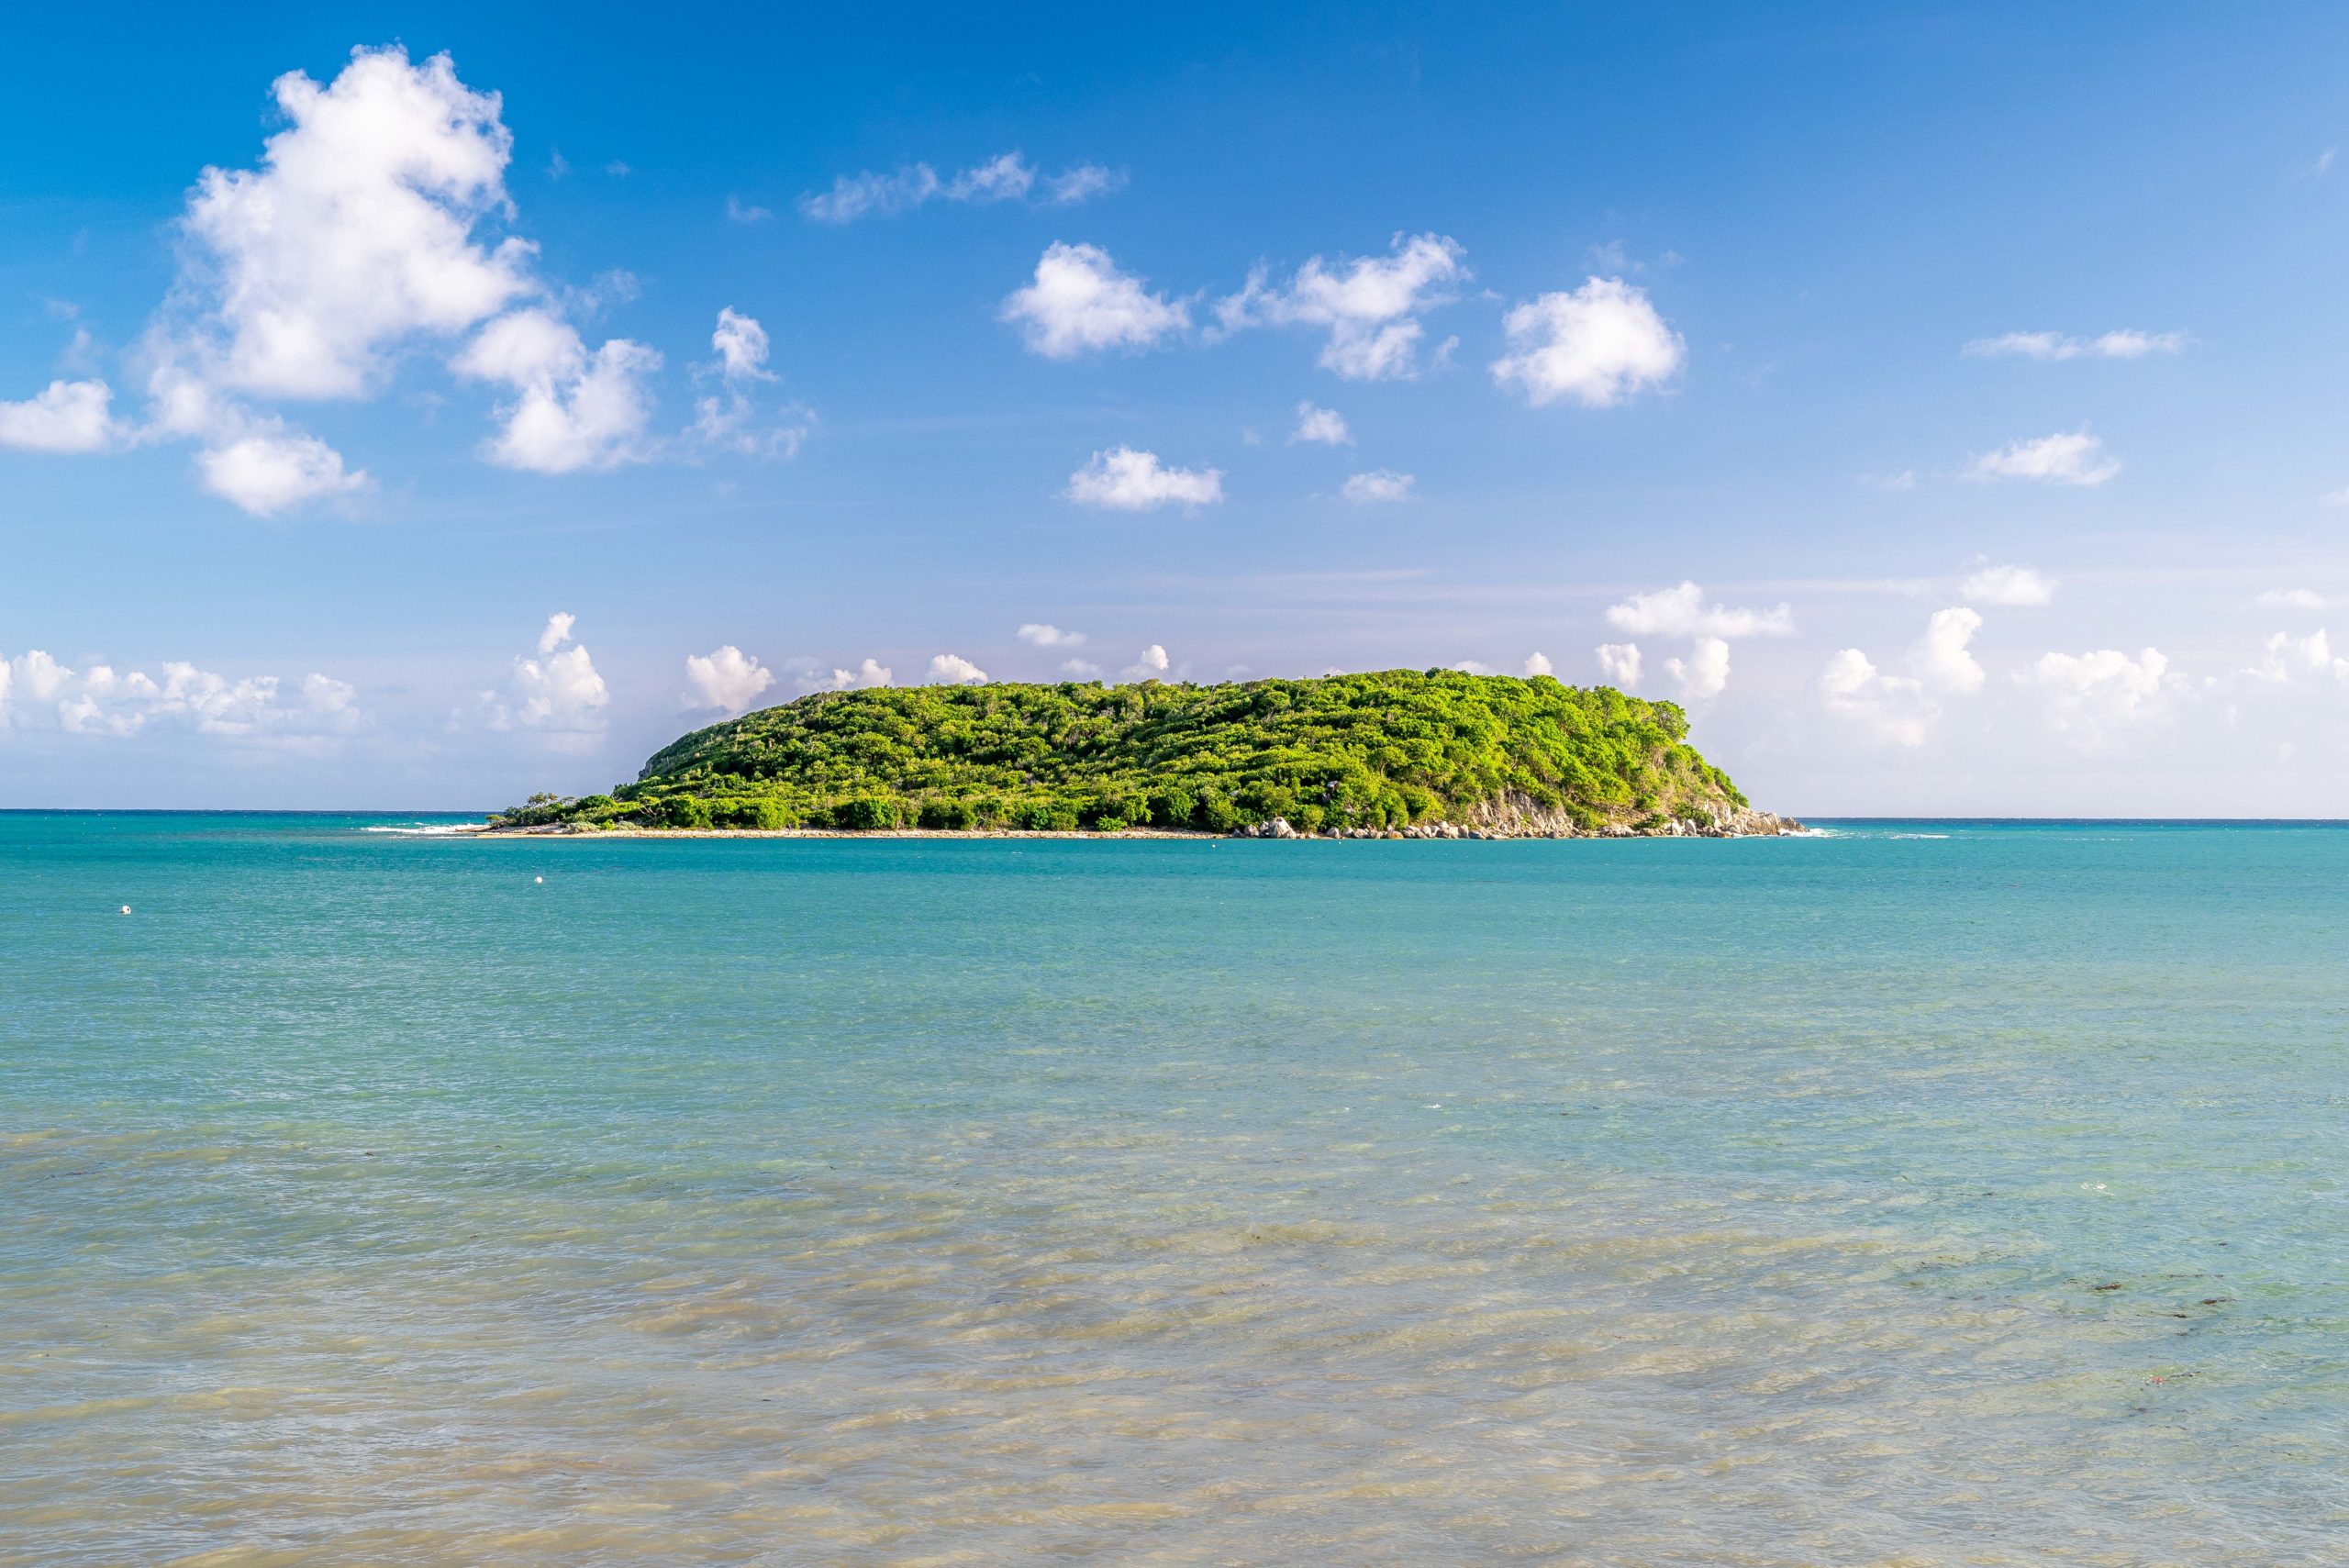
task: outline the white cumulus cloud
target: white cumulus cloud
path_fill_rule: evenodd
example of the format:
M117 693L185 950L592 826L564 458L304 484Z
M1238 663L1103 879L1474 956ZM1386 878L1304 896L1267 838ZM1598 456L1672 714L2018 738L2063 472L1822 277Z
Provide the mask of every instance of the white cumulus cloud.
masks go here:
M1123 446L1097 453L1070 478L1064 494L1070 501L1091 507L1142 512L1169 505L1198 506L1219 503L1224 499L1221 471L1211 468L1194 470L1165 467L1153 453Z
M88 736L128 736L156 728L175 728L207 736L283 744L322 741L356 728L362 718L351 685L314 671L300 683L297 700L284 700L282 682L274 674L233 678L181 661L161 664L161 677L97 662L77 671L37 649L14 659L0 658L0 728Z
M1401 502L1411 498L1415 483L1414 475L1381 469L1354 474L1346 479L1341 488L1341 495L1347 502L1357 505Z
M785 669L796 673L797 683L803 691L845 690L889 685L894 680L893 670L867 656L855 669L831 668L828 670L810 660L794 660L786 662Z
M1642 657L1641 649L1635 643L1609 643L1599 646L1595 651L1605 683L1627 693L1636 686L1642 677Z
M364 471L346 471L340 454L318 439L289 429L274 419L251 423L246 433L201 450L195 462L203 487L252 514L267 517L314 500L355 493L370 482Z
M1923 699L1922 684L1914 678L1884 673L1857 648L1841 650L1829 660L1818 682L1822 699L1831 712L1863 724L1898 745L1918 746L1927 739L1938 710Z
M1738 608L1707 602L1702 588L1690 580L1673 587L1632 596L1607 609L1605 617L1610 628L1635 635L1689 639L1690 651L1687 657L1668 657L1663 664L1684 700L1708 700L1724 690L1731 672L1729 638L1753 635L1782 635L1792 631L1791 609L1784 604L1769 609ZM1627 690L1637 680L1642 664L1636 644L1608 644L1598 651L1602 667L1617 684Z
M1580 289L1545 294L1509 311L1504 321L1512 351L1490 365L1497 384L1520 389L1531 406L1542 406L1564 397L1589 408L1616 406L1641 391L1661 387L1678 372L1686 359L1686 342L1666 325L1643 291L1619 279L1590 278Z
M651 412L651 395L645 382L662 361L657 351L627 339L612 339L590 354L575 328L543 309L532 308L510 313L489 324L453 362L460 373L508 386L518 395L496 411L503 427L484 447L484 454L499 465L548 474L612 467L648 456L641 440Z
M357 397L384 373L386 350L413 334L456 335L532 290L528 265L533 247L514 238L489 247L473 239L475 225L508 206L503 177L512 147L497 96L464 87L446 53L415 64L396 47L355 50L351 63L327 86L296 71L277 78L272 92L289 127L268 139L259 170L203 170L183 224L190 243L180 294L208 304L181 341L208 382L228 390L278 397Z
M61 382L24 404L0 404L0 444L84 450L159 437L196 442L195 473L207 490L265 515L361 488L364 473L268 406L290 400L362 399L379 395L418 351L439 356L459 342L451 368L515 392L484 455L509 466L550 473L609 466L649 454L640 443L658 354L621 339L590 350L560 315L633 296L634 279L613 272L587 289L569 289L535 275L536 246L496 230L515 217L505 178L513 147L498 95L467 87L446 53L416 62L395 47L357 50L330 83L289 72L271 86L282 127L266 138L255 166L201 170L179 222L178 274L136 353L149 406L137 431L109 417L104 382Z
M1543 654L1537 651L1529 655L1522 664L1522 674L1528 678L1554 675L1553 662Z
M1961 606L1940 610L1931 617L1924 634L1908 653L1906 675L1881 671L1858 649L1843 649L1830 659L1817 684L1828 710L1900 746L1916 747L1927 740L1943 712L1942 696L1977 692L1987 676L1969 648L1982 623L1978 612Z
M2008 478L2091 487L2106 483L2121 473L2121 463L2105 451L2100 439L2082 430L2014 441L1998 450L1975 456L1969 468L1969 475L1977 479Z
M202 442L197 469L207 489L263 514L352 489L358 479L325 444L244 405L243 398L359 398L380 391L399 351L414 341L453 337L535 290L527 240L478 241L475 228L510 209L503 177L512 147L496 95L466 88L445 53L413 65L403 49L355 50L350 64L325 86L298 72L278 77L272 91L287 128L268 138L258 169L202 171L183 217L180 275L144 347L154 431Z
M709 448L754 457L794 457L807 435L813 415L798 404L787 406L779 419L762 419L756 392L759 384L778 380L766 367L770 350L770 338L760 321L729 306L720 309L711 340L718 359L697 369L696 375L705 381L714 375L720 384L718 392L696 399L696 419L691 434Z
M1029 349L1050 359L1069 359L1088 351L1147 349L1190 328L1188 306L1148 290L1142 280L1119 271L1107 251L1095 245L1055 243L1047 249L1037 264L1032 283L1006 298L999 317L1020 328Z
M543 733L561 744L581 749L602 732L610 695L587 650L572 638L576 617L565 611L551 616L535 644L538 657L518 656L505 690L482 692L479 702L480 717L492 728L526 729Z
M2320 628L2298 639L2278 631L2265 642L2265 655L2260 662L2243 673L2266 683L2283 684L2301 675L2320 676L2338 681L2349 681L2349 659L2332 653L2326 630Z
M1911 665L1919 679L1931 689L1964 693L1980 689L1987 676L1970 651L1970 643L1983 624L1981 615L1967 607L1950 607L1933 613L1925 633L1911 653Z
M1353 444L1353 439L1346 421L1338 412L1318 406L1308 400L1300 402L1297 409L1298 423L1287 440L1291 443L1308 442L1335 446Z
M1687 659L1667 658L1664 667L1674 679L1683 700L1705 700L1718 695L1725 688L1731 671L1729 644L1720 638L1709 636L1698 638Z
M1141 651L1134 663L1122 673L1127 680L1142 681L1156 679L1165 674L1170 666L1169 656L1162 645L1152 644Z
M1960 595L1971 603L1997 607L2026 607L2044 606L2051 602L2056 586L2054 580L2026 565L1987 565L1969 573L1960 584Z
M1083 645L1087 639L1083 633L1063 629L1046 623L1026 623L1018 628L1016 637L1023 643L1041 648L1072 648Z
M1790 607L1783 604L1768 610L1738 608L1706 603L1702 588L1692 581L1685 581L1675 587L1633 596L1607 609L1605 618L1611 628L1635 635L1739 637L1760 634L1779 636L1794 629Z
M2102 650L2077 655L2048 651L2016 673L2017 684L2042 695L2049 726L2086 750L2102 750L2132 731L2165 717L2167 695L2177 681L2169 673L2167 657L2149 647L2133 659L2119 651Z
M338 715L353 712L356 700L356 688L350 684L313 672L305 676L301 688L305 706L315 713Z
M729 306L720 308L711 344L719 355L719 366L726 378L740 380L771 380L774 377L764 369L770 351L769 335L757 320Z
M1418 374L1424 329L1419 316L1453 301L1454 285L1469 278L1464 249L1452 239L1431 234L1393 237L1390 255L1330 263L1318 255L1308 260L1285 284L1274 285L1267 268L1256 267L1241 292L1219 301L1215 311L1224 332L1257 326L1301 325L1322 329L1329 335L1319 362L1342 377L1360 380L1407 379Z
M117 434L109 409L112 390L101 380L54 381L30 400L0 403L0 448L62 454L93 452L106 448Z
M931 684L975 684L987 683L989 678L985 672L968 660L951 653L942 653L932 657L929 666L926 682Z
M747 711L774 681L774 673L733 645L726 644L705 655L688 656L685 661L688 689L685 697L687 706L714 709L730 717Z

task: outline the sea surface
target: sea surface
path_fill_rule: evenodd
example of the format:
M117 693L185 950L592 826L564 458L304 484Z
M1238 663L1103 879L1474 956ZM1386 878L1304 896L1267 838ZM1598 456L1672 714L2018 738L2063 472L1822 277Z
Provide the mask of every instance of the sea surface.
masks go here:
M2318 825L1841 823L1817 838L1729 841L461 841L397 817L0 814L0 1562L11 1564L1604 1564L1625 1568L2339 1564L2349 1560L2349 829Z

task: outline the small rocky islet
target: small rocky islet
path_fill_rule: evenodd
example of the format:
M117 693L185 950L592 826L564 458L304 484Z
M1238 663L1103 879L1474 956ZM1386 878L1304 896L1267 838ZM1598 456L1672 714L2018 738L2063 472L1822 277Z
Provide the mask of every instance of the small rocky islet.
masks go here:
M654 754L634 781L584 798L540 795L488 820L489 831L541 834L680 832L1197 834L1276 839L1480 839L1757 836L1800 831L1795 820L1754 808L1726 775L1687 743L1688 717L1676 704L1555 681L1429 669L1219 684L1017 683L822 692L692 732Z

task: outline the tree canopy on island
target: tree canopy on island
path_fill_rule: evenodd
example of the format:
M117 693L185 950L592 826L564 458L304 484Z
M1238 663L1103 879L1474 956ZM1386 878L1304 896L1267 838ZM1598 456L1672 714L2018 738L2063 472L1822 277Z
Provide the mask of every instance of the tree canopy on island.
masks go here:
M1500 805L1564 816L1586 831L1611 823L1650 823L1746 804L1726 776L1687 744L1687 717L1676 705L1556 682L1431 669L1215 684L1063 683L874 688L820 693L687 734L651 757L636 782L573 802L543 795L495 819L507 828L551 823L740 828L1120 829L1146 826L1219 831L1280 816L1308 832L1329 827L1397 828Z

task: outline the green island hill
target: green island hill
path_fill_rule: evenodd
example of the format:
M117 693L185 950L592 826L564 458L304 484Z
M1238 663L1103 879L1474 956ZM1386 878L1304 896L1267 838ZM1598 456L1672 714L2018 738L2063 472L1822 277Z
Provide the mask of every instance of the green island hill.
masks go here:
M1430 669L1212 684L1064 683L883 687L820 693L692 732L654 754L633 783L576 799L542 795L489 819L489 831L561 833L619 830L1190 832L1264 837L1542 837L1776 834L1799 825L1750 806L1727 776L1687 744L1687 717L1678 705L1531 678Z

